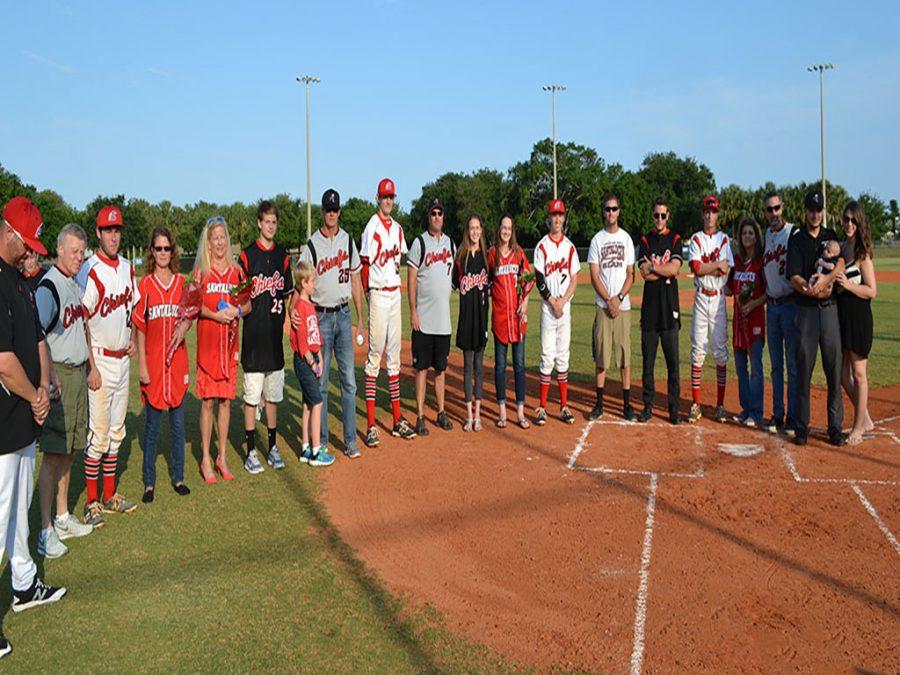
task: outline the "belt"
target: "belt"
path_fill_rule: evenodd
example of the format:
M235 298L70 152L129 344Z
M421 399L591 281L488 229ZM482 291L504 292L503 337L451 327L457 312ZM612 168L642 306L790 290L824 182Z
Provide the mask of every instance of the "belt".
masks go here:
M822 300L818 302L818 307L820 308L824 308L832 305L836 302L834 299L830 298L828 299Z
M774 305L780 305L786 302L793 301L796 299L794 293L790 293L786 295L778 298L767 296L767 301Z
M97 347L93 347L93 349L96 353L107 357L120 359L128 357L128 349L114 350L103 348Z
M399 286L388 286L390 287L374 288L370 288L370 290L388 292L394 291L399 289L401 287Z
M721 291L715 290L713 290L701 288L697 290L702 294L711 297L715 297L719 295Z
M53 364L56 369L61 370L70 370L68 371L82 370L87 362L82 362L81 364L75 365L63 362L55 362L54 360Z
M329 307L315 306L316 312L331 313L335 313L343 310L348 307L348 302L346 302L334 307Z

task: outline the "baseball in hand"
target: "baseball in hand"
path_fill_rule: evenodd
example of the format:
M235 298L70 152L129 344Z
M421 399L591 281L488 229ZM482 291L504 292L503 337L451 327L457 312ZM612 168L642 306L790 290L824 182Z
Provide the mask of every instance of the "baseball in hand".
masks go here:
M356 337L356 341L357 345L363 345L364 341L363 335L359 332Z

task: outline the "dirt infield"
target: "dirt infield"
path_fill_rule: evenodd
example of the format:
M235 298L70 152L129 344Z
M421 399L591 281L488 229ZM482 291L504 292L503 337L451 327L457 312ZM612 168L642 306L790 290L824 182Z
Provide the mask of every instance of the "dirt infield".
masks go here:
M325 502L342 535L393 589L417 606L432 605L444 615L450 629L488 646L517 664L622 672L689 670L850 670L896 672L900 667L896 646L900 628L900 543L900 386L873 391L870 412L879 423L875 437L857 448L832 448L816 435L804 449L773 435L710 422L673 427L660 417L643 426L622 421L618 387L609 386L606 417L593 424L583 419L594 397L585 387L573 386L571 396L579 420L571 427L552 418L545 428L496 430L496 405L489 403L483 415L485 431L472 435L461 432L461 360L454 350L448 377L448 408L458 423L451 433L431 428L431 436L406 443L383 434L381 448L364 452L363 460L339 462L327 473ZM823 427L824 395L817 390L813 400L814 424ZM486 368L485 401L493 400L493 384ZM729 410L736 408L736 386L728 391ZM713 400L713 384L704 388L704 400Z

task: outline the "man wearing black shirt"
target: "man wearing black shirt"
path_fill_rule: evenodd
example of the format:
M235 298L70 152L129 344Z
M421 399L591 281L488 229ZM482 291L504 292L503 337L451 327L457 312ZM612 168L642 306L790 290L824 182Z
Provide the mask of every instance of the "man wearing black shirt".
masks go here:
M37 208L25 197L14 197L4 208L0 232L0 515L0 558L5 547L10 563L13 594L12 609L16 612L59 600L67 589L47 587L39 578L28 548L28 512L33 493L36 440L49 411L49 356L31 292L18 267L27 250L47 254L39 239L43 219ZM12 646L0 636L0 658L9 653Z
M643 366L642 382L644 409L638 418L641 423L651 420L655 391L654 371L657 348L661 342L668 373L668 407L670 423L680 425L679 405L680 389L678 343L678 335L680 327L680 313L677 282L676 278L682 264L681 239L679 235L668 228L669 208L665 199L657 198L652 205L654 228L640 239L638 266L645 283L641 308L641 343Z
M821 347L823 366L827 380L828 398L828 433L830 442L837 446L846 445L846 438L842 432L843 413L840 384L841 368L841 342L836 303L834 297L834 277L845 268L841 258L832 271L820 275L811 287L808 280L816 273L816 263L826 242L838 240L834 230L823 227L824 198L819 188L814 188L805 197L805 227L795 229L789 240L787 258L787 274L797 295L796 327L798 384L796 444L806 445L809 429L811 379L818 351Z

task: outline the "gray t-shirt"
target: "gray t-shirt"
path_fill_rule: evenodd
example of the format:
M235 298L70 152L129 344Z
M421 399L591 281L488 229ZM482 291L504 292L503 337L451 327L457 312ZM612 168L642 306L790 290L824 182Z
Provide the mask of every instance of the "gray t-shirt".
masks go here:
M410 268L417 270L416 304L422 333L433 335L451 335L450 303L452 271L456 246L446 233L436 237L426 231L413 240L407 256L407 263Z
M77 366L82 365L88 358L84 311L82 303L82 293L74 278L66 276L57 266L53 266L46 273L40 283L35 294L35 300L41 325L45 332L47 345L53 362ZM51 289L50 284L56 290L56 297Z
M316 273L316 286L310 301L318 307L333 308L349 302L351 295L351 275L359 273L361 264L358 250L356 244L345 230L340 227L334 237L327 237L321 228L312 234L308 243L304 246L299 260L312 263Z

